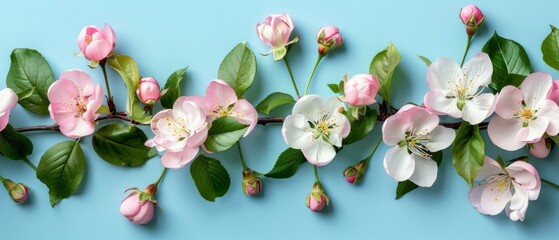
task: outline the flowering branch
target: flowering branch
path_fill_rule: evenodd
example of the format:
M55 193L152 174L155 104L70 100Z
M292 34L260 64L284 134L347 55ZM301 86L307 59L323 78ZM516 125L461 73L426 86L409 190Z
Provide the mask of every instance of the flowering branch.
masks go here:
M60 128L58 124L54 124L50 125L43 125L24 127L14 129L18 132L42 131L60 131ZM119 113L110 114L103 116L100 117L96 119L97 122L112 119L120 119L138 125L149 125L132 120L127 114L126 112L117 112Z

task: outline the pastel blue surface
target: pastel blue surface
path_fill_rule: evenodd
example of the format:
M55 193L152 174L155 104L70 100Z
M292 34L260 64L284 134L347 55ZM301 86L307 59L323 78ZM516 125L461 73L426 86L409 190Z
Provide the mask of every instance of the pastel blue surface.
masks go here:
M125 197L124 190L131 187L142 188L155 180L162 168L158 157L138 168L121 168L110 165L99 158L91 148L91 136L81 140L87 161L86 175L77 193L54 208L50 208L47 188L35 178L34 172L22 162L12 161L0 156L0 175L29 185L32 189L29 203L20 206L13 203L4 190L0 190L0 222L2 239L238 239L246 237L269 239L335 239L361 237L368 239L555 239L559 234L559 192L544 184L538 200L530 203L524 224L511 222L504 213L493 217L479 214L467 200L468 186L453 170L448 149L434 187L414 191L400 200L394 200L396 182L384 173L382 160L387 147L382 145L374 156L366 176L359 186L347 184L341 174L345 167L363 158L379 137L380 124L363 142L346 146L330 165L320 168L321 179L333 203L324 214L309 212L304 201L314 181L311 166L306 163L293 178L285 180L265 179L263 196L247 197L241 191L241 168L236 150L214 155L223 162L232 177L230 189L226 196L213 203L203 200L198 194L187 167L169 172L161 185L157 197L163 210L157 210L155 220L147 226L135 226L119 214L120 201ZM320 65L310 91L327 97L331 94L325 84L339 81L347 73L351 75L368 71L370 59L392 41L400 51L403 59L394 76L394 103L397 108L407 102L420 103L426 90L426 66L415 56L419 54L434 60L442 55L460 60L466 39L464 27L457 17L460 8L473 2L460 1L195 1L126 2L101 0L83 2L37 1L5 1L0 8L0 76L7 76L12 49L21 47L37 49L45 56L57 77L65 70L77 68L87 71L97 82L102 83L101 69L88 69L86 59L72 55L79 51L76 40L80 30L87 25L111 24L118 38L115 51L135 57L142 76L155 76L161 83L176 69L189 66L183 90L189 95L202 95L208 82L216 77L220 61L237 42L248 41L254 53L268 52L255 33L255 25L271 13L290 13L302 41L288 54L298 85L303 88L316 58L315 32L321 26L338 25L345 38L344 47L327 57ZM485 25L474 39L468 59L479 50L496 29L501 36L516 40L524 46L536 71L546 71L557 79L558 73L543 63L540 44L550 30L549 24L559 25L557 15L558 1L523 2L495 1L474 1L487 16ZM270 170L279 154L287 147L281 138L280 125L257 126L252 134L242 141L248 166L263 172ZM284 64L257 54L258 70L256 81L246 97L255 104L274 91L293 92ZM65 138L54 132L25 133L34 141L34 154L29 158L36 164L46 149ZM13 112L10 121L15 127L53 123L49 116L37 116L18 106ZM559 182L558 150L554 150L548 160L531 159L541 176ZM124 87L118 75L109 69L112 91L120 108L124 107ZM488 155L494 157L499 154L509 158L527 154L525 150L510 153L497 149L487 140ZM274 115L289 112L287 107Z

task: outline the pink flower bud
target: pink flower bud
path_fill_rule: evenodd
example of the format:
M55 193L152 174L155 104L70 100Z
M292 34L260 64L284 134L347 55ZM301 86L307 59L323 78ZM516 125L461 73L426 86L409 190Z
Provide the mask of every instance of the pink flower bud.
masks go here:
M140 79L138 87L136 91L138 98L144 103L148 105L153 105L160 97L160 88L158 83L154 78L150 77L145 77L147 78L142 78Z
M99 61L106 58L113 50L116 43L116 37L114 32L110 25L105 24L105 28L101 29L96 26L87 26L83 28L79 34L78 39L78 45L81 51L88 60Z
M150 222L153 217L154 213L154 205L158 204L154 198L157 188L155 185L151 184L144 191L140 191L137 189L133 189L134 191L127 196L121 203L120 209L120 213L130 221L135 224L146 224Z
M483 14L480 9L476 6L472 5L469 5L461 9L459 16L462 22L467 26L466 31L469 36L470 36L474 35L478 27L481 26L485 19Z
M544 158L548 156L551 150L551 146L552 146L551 142L549 138L541 138L538 142L530 144L528 146L530 153L535 157L540 158Z
M19 204L23 204L28 198L29 192L29 187L24 184L20 183L17 183L17 184L12 181L8 179L6 179L0 178L0 180L2 180L4 186L7 190L9 194L11 199L15 202Z
M273 54L276 61L283 59L283 58L287 52L287 46L298 41L298 37L296 37L291 41L289 40L291 33L294 29L294 25L292 20L288 14L272 14L265 19L262 23L257 23L256 29L258 36L262 42L270 47Z
M559 80L554 80L553 83L552 87L548 94L548 99L553 101L557 104L559 105Z
M347 167L344 171L343 174L347 182L351 184L355 184L358 183L365 171L367 163L365 160L363 160L352 166Z
M247 195L255 195L257 194L261 191L262 187L262 183L260 178L255 176L252 170L250 169L245 169L243 172L243 183L242 181L243 192Z
M375 98L378 92L380 85L376 77L372 75L368 74L359 74L354 76L345 82L344 87L344 91L346 100L350 105L357 106L366 106L372 104L376 102Z
M324 208L326 206L329 204L329 198L324 191L320 183L318 181L314 183L312 192L307 196L306 200L306 204L309 209L314 212L321 212Z
M330 50L337 48L342 45L344 40L337 27L333 26L328 26L330 27L324 27L320 29L319 30L317 34L317 41L319 45L319 49L318 50L319 54L323 56L327 54Z

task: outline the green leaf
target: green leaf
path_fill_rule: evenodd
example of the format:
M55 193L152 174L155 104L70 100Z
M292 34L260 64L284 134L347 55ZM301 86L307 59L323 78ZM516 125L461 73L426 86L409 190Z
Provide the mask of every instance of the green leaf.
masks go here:
M559 145L559 135L555 135L557 136L552 136L548 137L552 140L553 140L553 142L557 145Z
M340 93L339 85L337 84L327 84L327 85L331 90L334 94L336 94Z
M495 32L492 38L487 41L482 50L484 52L488 54L492 62L493 68L492 83L488 86L495 92L499 92L504 86L508 85L519 84L518 79L520 77L508 77L508 75L514 74L524 76L524 77L531 73L532 69L527 55L523 47L518 43L512 40L501 37Z
M418 188L418 185L417 185L409 180L405 180L407 181L402 181L398 183L396 191L396 195L395 199L399 199L405 195L406 194ZM443 154L441 150L437 152L433 153L432 154L431 158L436 162L439 167L442 162L442 158Z
M157 149L147 147L143 144L148 140L146 136L142 130L134 126L130 126L119 123L112 123L105 126L95 132L92 138L92 145L97 154L104 160L113 165L129 167L144 165L143 164L148 160L157 154Z
M421 60L425 63L428 68L432 63L429 59L423 56L419 55L418 54L418 58L420 58L420 60Z
M41 158L41 160L37 168L37 178L49 188L50 201L52 208L63 199L68 197L76 191L80 184L85 173L86 164L84 154L78 141L63 141L53 146L47 150Z
M97 111L96 110L96 114L109 114L110 112L110 110L108 106L106 105L101 105Z
M112 68L118 72L124 81L125 85L127 89L127 95L126 110L129 114L131 119L143 123L148 123L151 118L140 106L140 101L136 94L136 90L138 86L140 78L138 68L136 62L130 57L125 55L121 55L114 53L108 58L108 63Z
M484 160L484 141L480 134L478 125L473 126L466 122L462 122L457 132L455 141L454 141L452 149L452 156L453 164L458 174L468 183L470 187L473 187L474 180L479 170L483 166Z
M204 155L199 155L192 163L190 167L190 173L201 196L208 201L215 201L216 198L224 196L228 190L230 186L230 177L227 171L221 164L219 160L212 158L205 157Z
M544 62L554 69L559 70L559 29L551 25L550 24L551 29L551 33L546 37L542 43L541 48L541 50L543 54L543 58Z
M296 102L294 98L290 95L285 93L279 92L274 92L268 96L261 102L256 106L256 110L265 114L269 114L270 111L277 107L282 106L282 105L291 103Z
M169 76L166 83L165 84L164 89L168 89L167 90L165 94L161 96L161 105L165 108L170 109L173 105L177 98L181 96L180 86L180 82L184 79L188 67L186 68L178 69Z
M11 62L6 81L7 87L15 91L19 98L19 105L36 114L47 115L49 114L48 107L50 103L47 95L48 89L55 79L49 64L39 52L33 49L15 48L11 54Z
M353 117L350 112L344 110L344 114L348 119L350 123L351 129L349 134L343 141L344 145L350 144L358 141L364 138L374 127L376 123L377 119L377 115L376 111L367 107L366 112L364 116L360 116L358 120Z
M31 141L25 136L15 131L15 130L9 123L0 133L0 153L13 160L19 160L27 158L28 155L32 154L33 150L33 145Z
M274 178L288 178L292 176L296 173L299 166L300 165L306 162L306 159L301 151L301 150L289 148L282 152L278 158L272 170L264 175L267 177Z
M241 123L232 117L221 117L214 120L211 124L206 141L204 143L205 148L211 152L218 152L226 150L230 148L237 142L238 142L247 130L249 125Z
M244 92L250 88L256 75L256 59L254 54L248 47L246 42L240 43L227 54L220 65L218 73L218 78L227 82L235 91L238 97L242 96Z
M395 70L401 59L398 51L391 41L388 47L384 50L380 52L372 59L369 70L369 73L377 77L380 84L380 88L379 93L386 102L390 102L390 89L392 77Z

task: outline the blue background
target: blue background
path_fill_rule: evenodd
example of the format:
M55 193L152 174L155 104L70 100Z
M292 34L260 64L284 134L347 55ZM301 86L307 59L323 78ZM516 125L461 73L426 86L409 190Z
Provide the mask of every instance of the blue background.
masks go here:
M264 193L257 197L246 197L241 190L241 167L235 149L214 156L221 159L231 176L231 187L226 196L213 203L203 200L198 194L187 167L169 172L160 187L157 197L163 210L157 210L155 220L147 226L135 226L119 214L120 201L125 197L124 190L136 186L142 188L155 180L162 168L158 157L138 168L119 168L106 163L95 154L88 137L81 141L87 160L87 172L77 193L54 208L50 208L47 188L35 178L34 172L22 162L12 161L0 156L0 175L29 185L32 189L29 202L20 206L10 200L4 190L0 190L0 222L2 239L101 239L235 239L252 236L268 239L303 238L338 239L345 237L363 237L383 239L469 239L473 238L522 239L553 239L559 234L559 192L544 184L538 200L530 203L524 224L511 222L503 213L494 217L479 214L467 200L468 186L454 171L447 150L436 182L432 188L419 189L398 200L394 200L396 182L384 173L382 160L387 147L382 145L374 156L366 176L359 186L347 184L340 173L345 167L363 158L379 137L380 124L364 141L346 147L331 164L320 169L321 178L332 201L330 208L320 215L306 209L305 199L313 183L312 167L306 163L295 176L286 180L264 179ZM320 26L338 25L345 38L344 47L327 56L320 65L310 92L330 96L326 83L338 82L346 73L352 75L368 71L370 59L392 41L400 51L403 59L394 76L393 97L396 108L410 101L420 103L426 90L426 66L415 56L419 54L434 60L442 55L460 61L466 38L464 27L457 17L461 7L471 3L466 1L289 1L164 1L157 4L138 1L108 1L100 0L83 2L37 1L4 1L0 9L0 76L7 75L11 50L21 47L37 49L46 57L57 78L63 70L79 68L89 72L96 82L103 83L100 69L88 69L86 59L72 55L79 51L76 40L79 32L86 25L102 25L107 21L114 29L118 38L115 51L135 57L142 76L155 76L161 83L176 69L189 66L183 89L187 95L202 95L208 82L216 77L220 61L238 42L248 41L255 54L269 51L255 35L255 25L271 13L290 13L302 41L288 54L298 85L303 88L316 56L315 33ZM542 41L550 31L549 24L559 25L556 12L559 2L551 1L509 3L509 1L473 1L487 14L486 22L474 39L468 59L479 51L495 30L502 36L516 40L524 46L536 71L546 71L557 79L558 73L543 63L540 48ZM280 125L257 126L252 134L242 140L247 162L253 169L264 172L272 168L278 154L286 148L280 134ZM284 64L257 54L258 70L256 82L247 93L247 99L256 104L273 91L293 92ZM36 145L30 160L37 163L46 149L65 138L54 132L26 132ZM53 123L49 116L36 116L18 106L12 113L10 122L16 127ZM559 182L557 154L555 149L547 160L531 160L543 177ZM124 87L118 75L109 69L111 85L119 107L124 107ZM500 154L510 158L526 154L524 150L512 153L499 150L487 141L488 156ZM274 113L288 113L288 106Z

